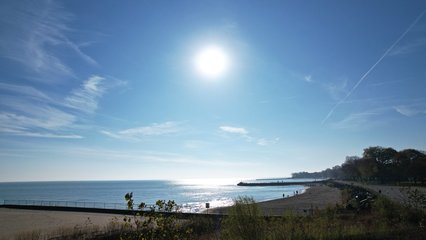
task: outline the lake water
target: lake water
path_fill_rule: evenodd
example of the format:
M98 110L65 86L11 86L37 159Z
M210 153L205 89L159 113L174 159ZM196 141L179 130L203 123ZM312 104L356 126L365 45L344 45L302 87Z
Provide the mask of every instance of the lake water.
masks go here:
M157 200L161 199L166 200L173 200L182 206L182 210L186 212L198 212L204 210L205 203L210 203L210 207L215 207L228 206L233 204L233 200L240 196L250 196L256 201L262 201L280 198L287 195L291 196L297 191L301 194L305 189L303 185L280 186L250 187L241 187L236 185L240 180L220 179L204 179L202 180L182 180L176 181L154 180L126 181L78 181L56 182L24 182L0 183L0 205L5 200L33 200L87 202L116 203L120 206L125 206L124 195L129 192L132 192L136 203L144 202L148 204L153 204ZM290 179L274 179L270 181L294 181Z

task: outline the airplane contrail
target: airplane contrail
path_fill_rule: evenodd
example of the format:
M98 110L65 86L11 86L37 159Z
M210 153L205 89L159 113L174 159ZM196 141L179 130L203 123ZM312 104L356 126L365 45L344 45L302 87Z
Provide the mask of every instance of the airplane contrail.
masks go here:
M421 13L417 16L417 17L410 25L399 37L385 52L368 70L359 80L349 92L347 93L345 97L335 104L324 119L322 120L321 124L324 124L331 116L337 108L340 105L353 93L369 74L393 49L405 36L417 23L423 16L425 14L426 10L425 10Z

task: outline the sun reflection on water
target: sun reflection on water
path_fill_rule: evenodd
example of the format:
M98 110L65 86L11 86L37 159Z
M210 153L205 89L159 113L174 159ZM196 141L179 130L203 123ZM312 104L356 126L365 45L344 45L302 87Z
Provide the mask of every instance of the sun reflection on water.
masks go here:
M226 178L202 178L198 179L186 179L176 180L172 183L179 185L196 186L201 186L204 188L216 188L226 186L236 186L237 184L246 179Z

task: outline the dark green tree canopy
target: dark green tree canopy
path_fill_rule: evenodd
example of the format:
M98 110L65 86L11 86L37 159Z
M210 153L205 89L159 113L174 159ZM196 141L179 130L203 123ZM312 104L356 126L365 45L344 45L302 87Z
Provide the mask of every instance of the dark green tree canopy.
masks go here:
M353 180L378 181L381 182L394 182L403 181L420 182L424 183L426 180L426 156L425 152L413 149L407 149L399 151L399 152L392 148L386 148L378 146L365 148L362 157L352 156L346 157L346 161L341 165L318 172L311 173L305 172L294 173L291 175L295 178L327 178Z

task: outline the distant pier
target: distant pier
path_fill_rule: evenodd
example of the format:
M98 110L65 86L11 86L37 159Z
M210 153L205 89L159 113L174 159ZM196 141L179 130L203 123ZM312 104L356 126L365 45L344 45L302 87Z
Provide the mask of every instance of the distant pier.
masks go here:
M319 180L317 181L307 181L291 182L287 182L283 181L279 182L260 182L254 183L244 182L240 182L236 185L239 186L280 186L299 185L307 185L311 184L322 183L326 181L327 180Z

